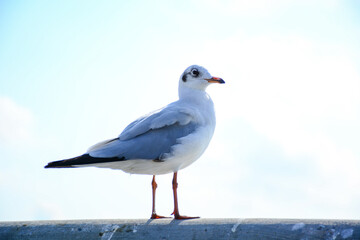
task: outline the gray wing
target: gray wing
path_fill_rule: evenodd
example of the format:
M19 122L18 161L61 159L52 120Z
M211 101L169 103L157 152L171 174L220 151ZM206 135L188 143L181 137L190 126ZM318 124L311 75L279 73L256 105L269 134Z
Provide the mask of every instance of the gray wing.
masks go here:
M190 123L193 119L191 115L180 110L179 108L169 106L151 113L140 118L136 120L127 126L120 135L119 138L121 140L128 140L146 132L152 129L157 129L173 125L173 124L186 125Z
M161 110L141 118L132 123L120 134L119 138L102 142L92 147L88 150L88 154L93 157L102 158L110 158L117 157L122 160L141 159L161 160L164 153L171 153L171 148L178 143L178 139L188 135L194 132L198 125L192 121L192 118L189 114L177 111L174 109L165 108Z

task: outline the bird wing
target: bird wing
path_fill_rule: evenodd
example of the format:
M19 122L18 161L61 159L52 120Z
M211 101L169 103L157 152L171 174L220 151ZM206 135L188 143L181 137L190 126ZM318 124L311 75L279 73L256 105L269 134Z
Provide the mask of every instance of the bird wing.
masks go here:
M161 160L165 153L171 153L171 148L178 143L178 139L186 136L194 132L198 125L194 120L191 114L183 109L172 107L167 107L151 113L136 120L127 126L118 138L105 141L95 145L89 149L87 153L92 157L107 158L117 157L124 160L139 159Z
M127 126L120 135L119 138L121 140L128 140L137 136L145 133L150 130L158 129L175 124L179 124L180 125L185 126L194 120L191 114L183 109L177 107L171 106L166 107L150 113L136 120Z

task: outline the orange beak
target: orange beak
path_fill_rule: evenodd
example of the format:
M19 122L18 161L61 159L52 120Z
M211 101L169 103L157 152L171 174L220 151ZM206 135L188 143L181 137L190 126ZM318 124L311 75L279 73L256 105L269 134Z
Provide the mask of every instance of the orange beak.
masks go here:
M210 83L218 83L222 84L226 82L221 78L215 77L213 77L209 79L204 79Z

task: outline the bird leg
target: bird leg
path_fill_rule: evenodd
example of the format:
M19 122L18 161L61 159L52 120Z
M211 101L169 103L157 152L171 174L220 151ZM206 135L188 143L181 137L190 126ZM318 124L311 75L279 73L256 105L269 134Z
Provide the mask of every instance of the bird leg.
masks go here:
M177 172L174 172L172 184L173 188L174 202L174 213L173 211L172 216L173 214L175 219L191 219L198 218L200 217L195 217L181 216L179 213L178 203L177 196L177 189L178 185L177 180Z
M167 217L161 216L156 214L155 207L155 196L156 192L157 184L155 180L155 175L153 175L152 184L151 182L152 188L152 214L150 219L154 219L165 218Z

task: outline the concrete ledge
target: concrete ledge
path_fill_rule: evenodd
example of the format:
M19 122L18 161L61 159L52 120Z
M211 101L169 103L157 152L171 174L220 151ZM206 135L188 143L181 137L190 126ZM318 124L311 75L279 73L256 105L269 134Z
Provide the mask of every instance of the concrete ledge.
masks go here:
M135 219L128 220L92 220L46 221L8 222L0 222L0 239L36 239L40 240L47 239L96 239L100 240L131 239L240 239L244 240L251 239L302 239L306 240L319 239L331 240L346 239L360 240L360 220L312 220L290 219L201 219L183 220L163 219L157 220Z

